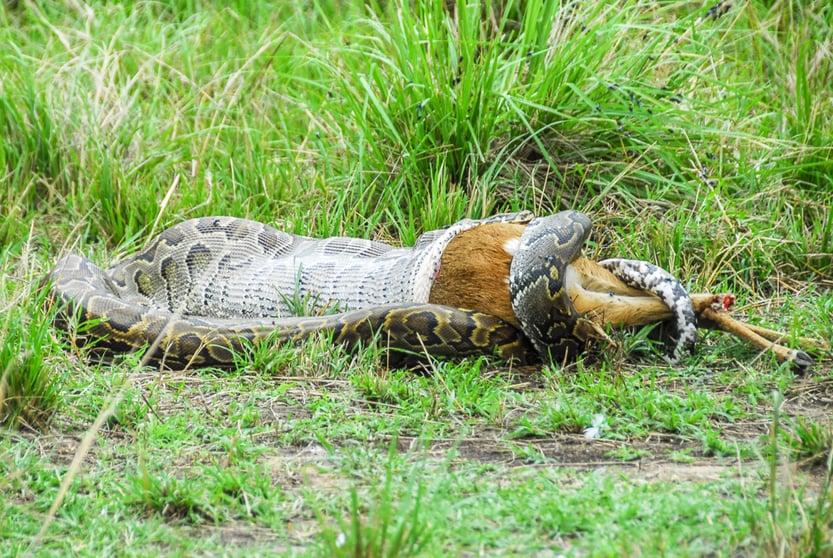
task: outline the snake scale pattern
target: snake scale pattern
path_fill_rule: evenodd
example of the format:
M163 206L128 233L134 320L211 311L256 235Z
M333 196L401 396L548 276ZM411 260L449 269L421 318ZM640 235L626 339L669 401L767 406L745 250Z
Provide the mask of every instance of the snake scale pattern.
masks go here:
M408 352L452 357L487 354L527 361L559 358L576 353L583 339L576 332L583 318L574 308L564 284L567 266L579 256L591 229L590 218L575 210L537 218L526 212L500 215L482 220L465 220L421 236L413 247L395 247L376 241L343 237L318 239L282 232L262 223L231 217L208 217L181 222L160 234L142 250L105 270L82 256L68 255L59 260L50 274L52 301L62 306L58 318L61 328L83 323L80 341L108 351L125 352L151 347L149 360L172 366L230 365L251 342L297 342L321 331L332 334L334 342L354 345L378 340L386 346ZM459 233L495 221L527 225L510 267L509 292L520 329L486 313L428 303L428 296L445 248ZM675 312L677 336L671 357L678 357L694 344L695 320L691 302L683 286L667 272L644 262L615 259L601 263L628 284L657 295ZM310 317L294 316L300 300L314 313L336 312Z

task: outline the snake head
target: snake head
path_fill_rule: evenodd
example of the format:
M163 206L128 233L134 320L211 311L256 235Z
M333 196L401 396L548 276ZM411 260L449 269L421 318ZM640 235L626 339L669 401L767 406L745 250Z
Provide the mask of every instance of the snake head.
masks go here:
M567 266L579 256L591 229L591 222L588 216L576 211L564 211L557 214L534 219L526 227L510 266L510 295L513 309L524 333L529 339L541 357L545 359L563 360L579 352L584 341L579 330L581 316L575 308L568 294L565 283Z

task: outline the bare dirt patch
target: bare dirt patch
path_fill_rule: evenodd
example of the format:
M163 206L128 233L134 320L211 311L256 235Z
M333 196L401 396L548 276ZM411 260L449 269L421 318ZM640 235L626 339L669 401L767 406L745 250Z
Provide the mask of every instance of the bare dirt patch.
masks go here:
M270 467L277 471L290 465L326 459L326 450L318 444L307 442L280 444L281 433L289 421L310 418L309 403L328 393L354 392L350 411L357 414L374 412L374 405L368 404L346 380L303 378L275 378L266 383L262 377L237 376L225 390L221 379L187 373L165 376L158 373L143 373L132 379L146 394L145 404L149 405L148 416L164 421L188 409L200 409L206 418L222 422L228 410L236 405L250 406L260 428L251 438L259 444L268 443L274 450L268 456ZM452 451L457 459L509 467L529 465L529 461L520 456L512 447L528 445L553 466L570 467L578 469L614 465L625 471L640 471L649 468L680 469L682 477L692 476L687 470L705 470L709 467L731 466L731 460L721 459L717 461L702 453L700 441L658 431L642 438L622 440L598 439L588 440L580 433L551 432L546 435L513 438L508 428L475 422L457 436L437 437L429 441L428 456L445 459ZM828 419L833 405L833 379L825 377L797 378L785 395L781 410L783 416L822 420ZM35 436L44 453L51 453L58 463L69 463L83 434L79 424L71 424L58 420L52 432ZM730 441L758 440L769 433L771 422L768 418L753 418L745 421L720 423L721 437ZM101 443L109 445L129 443L133 436L117 425L111 425L99 432ZM426 442L403 431L396 439L399 451L413 451ZM523 373L514 389L545 389L540 378ZM609 455L625 444L641 457L630 462ZM757 417L768 417L771 412L771 401L759 401L749 409L758 411ZM668 455L670 451L687 453L696 463L670 461ZM656 388L671 391L684 391L672 381ZM390 437L380 435L374 442L381 446L390 443ZM662 472L657 476L673 478L674 474ZM384 413L395 413L395 409L384 408Z

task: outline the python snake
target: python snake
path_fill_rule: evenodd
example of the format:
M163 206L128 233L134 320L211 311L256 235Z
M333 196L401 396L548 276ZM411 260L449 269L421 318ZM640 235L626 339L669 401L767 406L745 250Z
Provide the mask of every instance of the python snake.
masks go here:
M408 352L452 357L484 354L529 361L566 358L580 351L592 328L574 306L566 287L571 263L578 258L590 232L590 219L578 211L566 211L537 219L527 212L500 215L482 220L465 220L421 236L412 248L398 248L376 241L342 237L316 239L282 232L264 224L232 217L208 217L182 222L162 233L142 250L105 270L77 254L62 257L50 273L52 302L62 307L57 318L62 329L81 323L79 341L108 351L125 352L152 347L147 359L171 366L228 366L251 344L282 341L295 343L317 332L331 332L334 342L354 345L378 339L382 345ZM444 250L459 235L490 223L518 223L526 226L513 252L507 285L518 326L488 313L429 303L431 287L440 270ZM695 318L690 299L678 280L659 268L643 262L615 259L599 263L626 283L660 298L674 312L677 336L672 355L676 359L695 342ZM336 309L338 314L308 317L292 316L301 300L314 312Z

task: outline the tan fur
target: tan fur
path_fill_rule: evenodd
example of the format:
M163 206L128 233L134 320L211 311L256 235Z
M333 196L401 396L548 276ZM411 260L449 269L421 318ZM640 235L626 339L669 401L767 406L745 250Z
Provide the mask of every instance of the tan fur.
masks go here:
M432 287L429 302L470 309L495 315L514 325L519 323L512 309L508 285L512 255L504 248L512 241L519 241L525 226L507 223L493 223L479 226L458 235L447 247L442 257L440 270ZM580 258L570 264L567 275L567 289L579 313L587 313L597 324L642 325L671 317L671 312L661 300L649 293L629 287L611 273L591 260Z
M460 234L451 241L443 254L439 272L432 286L428 302L474 310L497 316L516 326L520 325L511 306L508 282L509 272L512 256L505 248L507 241L520 239L525 227L524 225L505 223L492 223L478 226Z
M609 271L601 267L594 261L581 257L568 266L566 283L568 292L576 310L601 325L626 326L638 326L664 320L673 316L669 307L657 297L651 293L629 287Z
M442 257L440 270L432 287L428 302L475 310L497 316L514 325L519 324L512 308L508 286L510 267L513 255L504 248L513 241L520 241L525 225L505 223L493 223L479 226L458 235L447 247ZM568 268L566 284L576 309L600 325L611 324L617 326L642 325L672 317L671 311L660 299L649 293L629 287L611 273L593 261L582 257L573 262Z
M524 224L493 223L480 226L460 234L447 247L442 257L440 270L431 290L429 302L474 310L498 316L508 323L518 326L518 321L512 309L508 286L510 266L513 256L506 247L519 240L524 230ZM669 319L674 316L669 307L652 293L632 288L592 260L580 257L569 265L565 277L565 283L576 310L588 319L584 326L590 336L605 337L604 329L608 326L619 327L640 326ZM777 344L784 336L778 332L739 322L730 316L722 295L705 293L691 295L699 326L728 332L764 350L773 350L781 361L795 361L796 351ZM799 342L805 346L826 348L828 344L800 337Z

